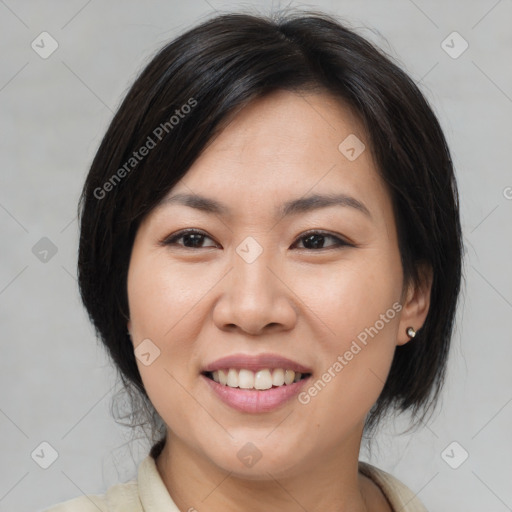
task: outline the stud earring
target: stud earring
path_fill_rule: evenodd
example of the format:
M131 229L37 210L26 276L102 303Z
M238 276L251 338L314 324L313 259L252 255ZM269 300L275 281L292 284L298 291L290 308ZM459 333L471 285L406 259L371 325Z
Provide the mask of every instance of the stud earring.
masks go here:
M416 332L414 328L412 327L408 327L406 330L407 335L412 338L414 338L416 336Z

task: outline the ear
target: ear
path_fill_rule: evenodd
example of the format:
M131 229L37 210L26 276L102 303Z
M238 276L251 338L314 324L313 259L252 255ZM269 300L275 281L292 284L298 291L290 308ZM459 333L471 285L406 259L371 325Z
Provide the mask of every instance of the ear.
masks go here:
M417 331L422 327L424 323L429 310L432 284L433 278L433 272L431 266L426 263L421 263L418 270L420 281L417 285L411 282L404 293L405 297L402 303L402 308L397 341L397 345L403 345L412 339L406 332L408 327L412 327Z

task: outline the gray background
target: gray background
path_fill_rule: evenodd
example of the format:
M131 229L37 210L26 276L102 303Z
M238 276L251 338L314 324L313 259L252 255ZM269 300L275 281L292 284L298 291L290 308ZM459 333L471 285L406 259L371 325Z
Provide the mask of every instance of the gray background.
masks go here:
M112 421L108 407L117 381L79 301L76 279L77 227L76 204L90 161L121 98L149 57L168 39L219 12L232 9L266 13L271 2L240 3L198 0L164 2L77 0L65 2L0 0L1 65L0 69L1 147L0 227L2 232L0 282L0 318L3 336L0 363L0 511L35 511L84 493L100 493L113 483L130 478L147 449L143 442L128 443L131 434ZM291 6L320 8L344 18L362 34L392 54L419 84L438 114L452 150L460 189L462 220L467 251L466 276L442 403L437 414L417 433L399 436L395 434L405 423L387 426L379 435L370 461L401 479L417 493L430 511L512 511L512 371L512 337L508 320L512 313L512 238L509 233L512 216L512 175L510 165L512 98L511 40L512 0L449 1L403 0L332 1L305 4L292 2ZM58 42L58 49L44 60L30 45L45 30ZM452 58L441 45L454 30L470 45L458 58ZM56 255L40 253L33 248L45 236L57 247ZM37 463L50 462L50 450L38 446L45 440L58 452L58 459L46 470ZM447 39L451 53L461 50L461 40ZM455 470L451 466L461 462L465 449L470 457ZM459 444L445 450L454 440Z

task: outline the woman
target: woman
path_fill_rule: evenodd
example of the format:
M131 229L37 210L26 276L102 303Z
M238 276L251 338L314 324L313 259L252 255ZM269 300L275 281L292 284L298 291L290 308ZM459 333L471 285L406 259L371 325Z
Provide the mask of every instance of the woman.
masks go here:
M110 488L104 496L84 496L57 506L51 511L295 511L426 511L414 493L390 474L358 460L362 434L372 432L387 412L410 411L421 420L431 410L441 389L461 281L462 244L456 183L448 148L437 119L413 81L374 46L326 14L305 12L265 18L241 14L222 15L199 25L165 46L139 76L113 119L89 171L80 202L79 282L82 299L128 390L139 392L155 434L155 444L133 481Z

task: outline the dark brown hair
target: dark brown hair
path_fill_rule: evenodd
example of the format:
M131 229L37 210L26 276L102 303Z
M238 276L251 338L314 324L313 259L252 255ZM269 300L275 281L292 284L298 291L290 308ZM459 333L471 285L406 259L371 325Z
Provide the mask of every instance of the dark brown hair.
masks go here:
M425 413L436 402L444 377L462 275L462 242L457 189L450 154L438 120L417 86L387 55L333 17L324 13L305 11L261 16L237 13L220 15L191 29L164 46L147 65L129 91L113 119L94 158L79 201L80 235L78 267L80 295L96 330L114 362L126 387L140 394L155 422L158 417L148 400L138 369L126 325L129 316L126 281L132 246L140 222L178 182L229 117L253 99L279 89L294 91L326 91L352 107L364 124L378 170L389 189L394 210L405 282L419 282L420 263L426 263L434 270L430 308L425 323L411 342L397 347L387 381L365 424L368 431L389 410Z

